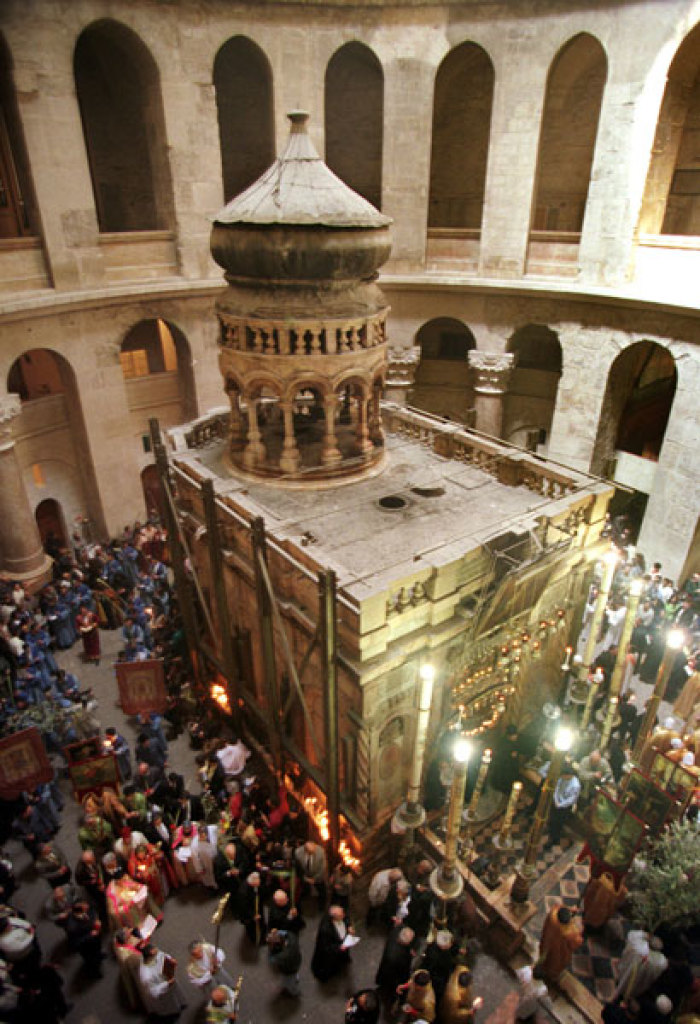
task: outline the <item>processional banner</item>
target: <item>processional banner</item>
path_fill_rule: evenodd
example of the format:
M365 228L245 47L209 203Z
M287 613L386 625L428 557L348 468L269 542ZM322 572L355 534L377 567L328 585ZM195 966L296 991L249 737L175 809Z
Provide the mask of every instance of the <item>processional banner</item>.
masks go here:
M143 661L119 662L115 665L122 709L126 715L135 715L140 713L153 712L161 713L165 711L168 703L163 664L162 659L151 659Z
M53 768L48 758L40 733L36 727L31 727L0 740L0 797L4 799L15 799L24 791L31 791L38 785L52 780L54 775Z

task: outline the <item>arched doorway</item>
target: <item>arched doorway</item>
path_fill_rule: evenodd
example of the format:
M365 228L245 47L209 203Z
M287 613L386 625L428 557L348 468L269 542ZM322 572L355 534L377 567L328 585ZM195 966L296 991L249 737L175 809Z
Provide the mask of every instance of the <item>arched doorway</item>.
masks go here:
M117 232L168 229L172 222L172 193L158 68L148 48L132 29L106 18L89 25L79 36L74 53L74 73L100 231Z
M473 392L467 352L476 348L476 341L471 331L462 321L447 317L439 317L425 323L417 332L414 343L420 347L421 355L409 403L417 408L463 423L468 423L473 405Z
M607 60L601 44L589 34L582 33L569 41L556 55L549 71L539 144L537 173L527 270L534 273L575 274L579 242L584 220L602 101L607 75Z
M384 76L380 62L368 47L358 42L350 42L339 49L332 57L327 66L325 78L325 156L327 165L347 184L379 209L381 208L384 99Z
M268 59L260 48L248 38L236 35L222 45L215 57L213 72L213 79L216 96L224 198L226 203L254 182L275 159L272 73Z
M613 514L625 513L629 516L633 537L643 515L647 497L652 490L656 464L660 453L676 390L677 374L674 359L668 350L655 342L641 341L630 346L618 355L610 368L591 467L593 473L611 479L632 489L632 496L619 491L611 510Z
M69 541L62 509L60 503L51 497L40 501L35 510L35 517L43 548L48 551L47 541L50 547L56 541L59 547L64 547L68 546Z
M700 128L700 24L693 29L680 46L669 68L667 82L660 110L647 180L639 227L641 234L700 235L700 158L697 141Z
M158 418L161 427L173 426L193 419L197 416L194 379L190 348L184 333L175 325L160 318L139 321L127 333L120 348L120 360L127 393L127 401L132 417L134 434L148 435L148 420L153 417Z
M547 443L556 404L558 386L562 370L562 352L557 333L545 325L531 324L517 329L507 343L507 351L515 355L515 367L510 377L508 391L505 395L503 436L505 440L533 451L541 450Z

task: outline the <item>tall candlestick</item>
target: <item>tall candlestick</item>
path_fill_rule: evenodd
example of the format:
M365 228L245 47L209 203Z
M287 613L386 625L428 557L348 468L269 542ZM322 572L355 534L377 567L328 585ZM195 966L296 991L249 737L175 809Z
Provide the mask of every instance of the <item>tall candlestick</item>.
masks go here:
M467 820L474 820L485 782L492 758L492 751L488 748L484 750L475 787L466 814Z
M504 845L508 842L511 828L517 806L523 787L523 783L519 780L514 782L512 788L503 821L501 827L499 837L500 844Z

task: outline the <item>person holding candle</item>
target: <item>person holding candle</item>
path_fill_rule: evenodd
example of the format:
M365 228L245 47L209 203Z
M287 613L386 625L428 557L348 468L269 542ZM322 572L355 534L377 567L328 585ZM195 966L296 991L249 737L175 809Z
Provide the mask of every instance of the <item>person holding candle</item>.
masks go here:
M472 973L463 965L458 965L452 973L446 987L445 994L440 1004L440 1019L443 1024L469 1024L472 1020L476 1011L483 1005L483 999L479 997L474 998L472 994Z
M162 908L169 891L168 881L163 866L164 856L158 848L146 842L142 842L135 847L128 860L128 873L134 880L145 885L156 904Z

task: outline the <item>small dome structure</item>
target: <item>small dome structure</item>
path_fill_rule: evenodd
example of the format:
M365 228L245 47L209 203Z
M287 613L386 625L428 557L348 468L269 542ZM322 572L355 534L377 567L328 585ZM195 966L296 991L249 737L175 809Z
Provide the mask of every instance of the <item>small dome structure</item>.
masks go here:
M212 256L224 270L229 287L218 302L220 365L231 406L231 459L236 468L248 474L306 485L333 477L364 474L384 456L379 404L386 368L386 303L374 279L390 252L390 219L342 182L318 156L306 132L307 113L290 112L291 132L285 151L255 183L231 201L214 218L211 240Z
M289 114L291 130L285 151L256 182L232 200L215 216L211 242L212 256L226 272L227 279L272 277L283 280L346 280L369 278L388 258L391 246L389 230L391 220L351 189L327 167L315 150L306 130L308 113L296 111Z

